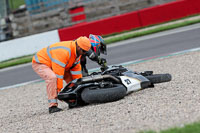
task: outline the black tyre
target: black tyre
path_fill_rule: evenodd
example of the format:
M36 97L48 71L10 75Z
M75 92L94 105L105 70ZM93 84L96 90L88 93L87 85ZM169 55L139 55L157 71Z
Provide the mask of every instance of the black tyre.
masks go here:
M155 84L160 83L167 82L171 81L172 77L170 74L153 74L155 75L145 76L145 77L150 80L151 83Z
M126 94L126 89L123 85L119 84L114 84L112 88L97 88L93 89L89 88L86 88L82 91L81 96L82 100L87 103L100 103L111 102L124 98L124 97Z

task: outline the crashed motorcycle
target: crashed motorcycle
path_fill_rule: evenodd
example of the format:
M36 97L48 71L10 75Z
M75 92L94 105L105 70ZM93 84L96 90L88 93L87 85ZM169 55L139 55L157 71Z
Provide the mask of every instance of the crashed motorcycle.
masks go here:
M89 104L96 103L102 103L111 102L119 100L123 98L127 95L132 92L142 90L140 89L150 88L154 87L155 84L171 81L172 77L169 73L163 74L153 74L153 71L137 72L130 70L129 69L122 66L112 66L110 67L104 71L96 72L91 73L89 76L78 79L73 80L64 87L58 95L58 99L67 103L68 103L69 107L70 108L87 105Z

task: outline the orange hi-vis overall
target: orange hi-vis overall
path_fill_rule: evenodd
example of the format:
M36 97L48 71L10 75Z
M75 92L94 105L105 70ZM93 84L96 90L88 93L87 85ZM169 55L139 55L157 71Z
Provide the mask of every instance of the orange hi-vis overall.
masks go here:
M49 106L57 106L57 93L60 92L63 87L63 81L64 79L67 83L74 79L77 79L82 77L80 61L81 56L77 57L76 52L76 46L75 41L66 41L62 42L59 42L51 45L37 52L33 58L32 63L33 70L42 78L44 79L47 85L47 91Z

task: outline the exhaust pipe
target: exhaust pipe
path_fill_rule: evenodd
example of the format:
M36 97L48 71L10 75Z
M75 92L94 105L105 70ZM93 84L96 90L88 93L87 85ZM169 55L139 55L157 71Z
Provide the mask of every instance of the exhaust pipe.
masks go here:
M91 76L83 77L81 81L83 83L85 83L97 81L104 79L111 79L117 82L118 83L120 83L120 80L115 77L111 75L93 75Z

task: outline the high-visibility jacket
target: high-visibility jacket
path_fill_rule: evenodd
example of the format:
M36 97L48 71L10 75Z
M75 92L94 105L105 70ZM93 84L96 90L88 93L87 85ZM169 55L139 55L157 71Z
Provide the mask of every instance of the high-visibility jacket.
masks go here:
M72 75L72 79L77 79L82 77L80 61L81 56L77 57L76 52L76 46L75 41L66 41L62 42L59 42L51 45L45 48L44 48L35 54L32 60L33 63L40 63L45 64L51 68L55 73L57 77L57 85L58 93L63 87L63 80L65 71L70 71L71 75Z

